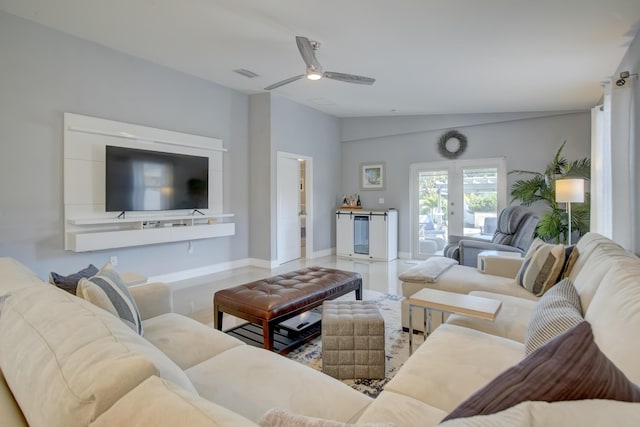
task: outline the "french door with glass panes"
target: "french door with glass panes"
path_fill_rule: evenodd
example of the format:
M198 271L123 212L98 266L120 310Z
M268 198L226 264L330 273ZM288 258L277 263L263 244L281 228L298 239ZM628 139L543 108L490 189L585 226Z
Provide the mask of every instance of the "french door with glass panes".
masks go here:
M411 192L410 202L411 214L411 227L412 257L416 259L424 259L432 255L442 254L442 250L449 240L449 236L469 236L490 240L495 230L498 213L506 206L507 193L506 172L506 162L504 158L493 158L412 164L410 168Z

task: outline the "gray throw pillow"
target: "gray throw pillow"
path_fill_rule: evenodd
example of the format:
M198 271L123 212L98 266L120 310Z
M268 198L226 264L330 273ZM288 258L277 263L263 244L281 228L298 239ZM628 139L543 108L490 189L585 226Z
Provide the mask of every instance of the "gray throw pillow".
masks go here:
M583 319L580 297L571 280L567 278L561 281L550 289L539 301L534 308L525 336L525 352L527 356L540 347L544 345L550 340L581 323Z
M99 269L92 264L91 263L88 267L70 275L65 276L54 272L50 272L50 283L76 296L77 285L80 279L84 278L88 278L93 276L98 273Z

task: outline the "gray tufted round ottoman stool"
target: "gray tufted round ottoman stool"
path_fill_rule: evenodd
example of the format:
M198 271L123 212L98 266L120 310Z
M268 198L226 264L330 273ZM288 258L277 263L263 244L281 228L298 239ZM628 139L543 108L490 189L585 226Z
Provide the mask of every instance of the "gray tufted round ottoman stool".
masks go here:
M322 371L327 374L339 379L366 378L385 378L385 336L384 321L374 301L332 301L324 301L322 308Z

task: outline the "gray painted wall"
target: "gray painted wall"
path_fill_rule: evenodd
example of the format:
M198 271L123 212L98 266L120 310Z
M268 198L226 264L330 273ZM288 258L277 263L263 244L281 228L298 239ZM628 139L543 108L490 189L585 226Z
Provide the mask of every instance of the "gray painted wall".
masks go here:
M119 257L119 270L154 275L201 267L247 257L249 244L248 141L248 97L236 91L55 31L0 11L0 142L2 149L0 160L0 256L11 256L26 264L44 278L51 270L67 274L91 263L100 267L112 254ZM188 242L183 242L78 254L63 251L62 119L64 111L189 133L221 138L229 150L224 159L225 174L224 178L225 210L236 213L236 236L194 241L194 254L187 253Z
M276 236L272 218L272 211L275 211L275 206L272 207L272 186L271 177L272 164L269 160L271 156L271 97L269 93L250 95L249 100L249 115L250 167L248 171L250 178L250 204L252 208L250 215L250 257L262 260L272 260L271 235Z
M339 120L311 108L303 106L276 95L272 95L272 153L271 157L272 165L276 164L277 151L282 151L307 156L313 158L313 190L314 252L328 250L335 245L335 211L341 184L341 146L339 138ZM275 190L276 170L272 168L272 180ZM277 258L274 245L273 259ZM274 227L272 235L276 236ZM275 196L272 200L275 206Z
M341 148L339 138L339 120L316 110L303 106L271 93L264 93L250 96L250 135L251 157L250 163L251 201L251 257L272 262L277 260L277 221L276 214L277 170L277 153L281 151L313 158L313 184L314 252L329 250L333 247L334 223L332 214L336 205L336 195L341 183Z
M410 252L409 205L409 166L414 163L446 160L437 152L437 141L446 130L457 129L468 138L468 149L459 159L498 157L506 156L508 170L517 169L542 170L551 159L562 142L567 141L563 154L569 159L588 157L590 153L590 113L583 112L551 116L522 114L438 116L382 118L386 126L380 126L381 118L343 119L341 124L343 139L347 136L350 140L342 143L342 164L343 186L340 192L350 194L359 192L364 207L371 209L397 208L399 212L399 252ZM370 161L386 161L386 191L359 191L359 163ZM508 179L508 189L517 177L512 175ZM377 203L380 197L384 198L384 204ZM377 138L375 131L382 135Z

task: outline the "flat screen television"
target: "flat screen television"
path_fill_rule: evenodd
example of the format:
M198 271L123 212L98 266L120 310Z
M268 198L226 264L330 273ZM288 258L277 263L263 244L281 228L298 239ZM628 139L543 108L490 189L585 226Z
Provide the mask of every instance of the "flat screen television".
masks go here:
M106 197L105 203L107 212L143 211L177 210L182 209L208 209L208 196L209 158L205 157L111 146L106 145Z

